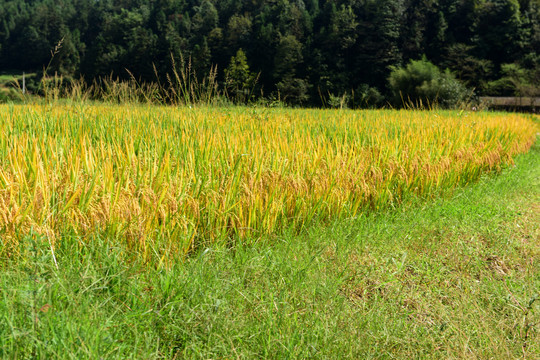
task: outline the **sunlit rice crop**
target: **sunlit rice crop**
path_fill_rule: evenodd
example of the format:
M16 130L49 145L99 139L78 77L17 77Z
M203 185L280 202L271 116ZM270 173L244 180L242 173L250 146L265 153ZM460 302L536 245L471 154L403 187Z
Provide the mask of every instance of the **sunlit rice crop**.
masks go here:
M181 108L146 106L80 105L0 105L0 233L3 256L13 256L23 236L31 231L44 236L54 245L61 241L64 233L76 234L83 242L97 232L101 232L135 250L143 256L182 254L199 245L248 235L252 238L288 227L299 229L314 219L344 218L398 203L409 195L427 195L473 181L483 173L511 163L514 155L527 151L535 139L537 127L526 115L455 112L295 110L245 108Z

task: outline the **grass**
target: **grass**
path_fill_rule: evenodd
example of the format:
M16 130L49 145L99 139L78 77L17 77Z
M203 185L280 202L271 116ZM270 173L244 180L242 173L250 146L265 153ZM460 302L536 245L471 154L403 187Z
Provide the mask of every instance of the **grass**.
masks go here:
M41 233L29 231L18 245L19 258L5 262L0 283L0 357L17 359L28 358L177 358L225 359L236 358L467 358L535 358L540 352L539 330L540 256L539 228L540 218L540 149L537 143L528 154L517 156L514 166L505 168L499 176L481 176L477 183L455 190L453 197L440 197L429 200L412 198L397 208L359 214L353 218L315 221L301 231L291 230L237 241L234 245L208 243L182 262L173 262L167 268L146 263L137 253L98 232L91 234L91 241L65 228L54 248Z
M19 74L0 73L0 84L2 85L6 85L20 79L22 80L22 74L19 73Z
M22 86L23 74L20 72L4 72L0 73L0 87L13 86L17 83L19 83L21 87ZM26 79L31 79L36 77L38 75L35 73L26 73L25 75Z
M0 72L0 103L7 103L16 102L21 103L26 100L30 99L28 95L22 95L23 77L22 73L8 72ZM36 73L26 73L25 76L25 86L33 89L35 87L37 75Z

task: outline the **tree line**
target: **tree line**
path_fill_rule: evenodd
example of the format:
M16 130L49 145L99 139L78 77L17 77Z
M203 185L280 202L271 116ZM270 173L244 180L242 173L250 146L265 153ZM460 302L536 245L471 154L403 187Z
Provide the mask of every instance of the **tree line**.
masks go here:
M449 70L454 78L477 95L537 95L540 81L540 0L148 0L0 0L0 69L4 71L42 71L46 66L48 72L74 78L82 77L87 81L110 76L121 79L135 78L144 82L166 81L166 76L188 65L201 78L217 67L217 81L237 101L247 101L262 96L297 105L314 106L343 104L355 107L379 106L395 97L395 79L391 81L390 74L399 70L422 71Z

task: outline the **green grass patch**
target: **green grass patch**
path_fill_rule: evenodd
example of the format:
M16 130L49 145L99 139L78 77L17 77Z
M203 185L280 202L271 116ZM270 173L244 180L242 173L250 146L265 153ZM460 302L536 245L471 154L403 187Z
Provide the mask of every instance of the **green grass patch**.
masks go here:
M4 84L9 83L15 81L22 81L23 77L23 76L22 72L0 72L0 84ZM26 73L25 75L27 79L29 78L33 78L37 76L37 73Z
M314 225L297 234L287 233L223 247L202 249L184 262L167 269L148 267L131 254L100 237L83 243L68 233L54 253L45 239L30 234L21 246L22 259L4 265L0 282L0 358L138 358L142 359L161 358L355 358L533 358L540 353L539 329L540 257L539 227L540 217L540 149L537 143L529 154L518 156L515 167L504 170L501 175L481 178L480 182L456 192L453 197L404 205L399 209L325 225Z
M8 72L2 72L0 75L0 103L20 103L24 101L26 97L22 94L23 78L22 73ZM37 73L27 73L25 76L27 90L35 90L37 82Z

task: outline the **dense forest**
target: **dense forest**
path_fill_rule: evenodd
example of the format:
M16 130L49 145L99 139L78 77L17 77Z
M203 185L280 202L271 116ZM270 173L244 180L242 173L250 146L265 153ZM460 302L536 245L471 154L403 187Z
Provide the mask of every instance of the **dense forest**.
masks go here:
M148 82L161 81L177 67L190 65L200 77L217 68L217 82L242 102L251 96L278 97L288 103L317 106L340 99L355 107L381 105L391 94L389 76L392 71L421 59L427 64L451 71L453 76L477 95L538 95L540 76L540 0L148 0L0 0L0 71L41 71L48 66L48 71L72 78L84 77L87 81L108 76ZM53 58L51 52L56 46L57 50Z

